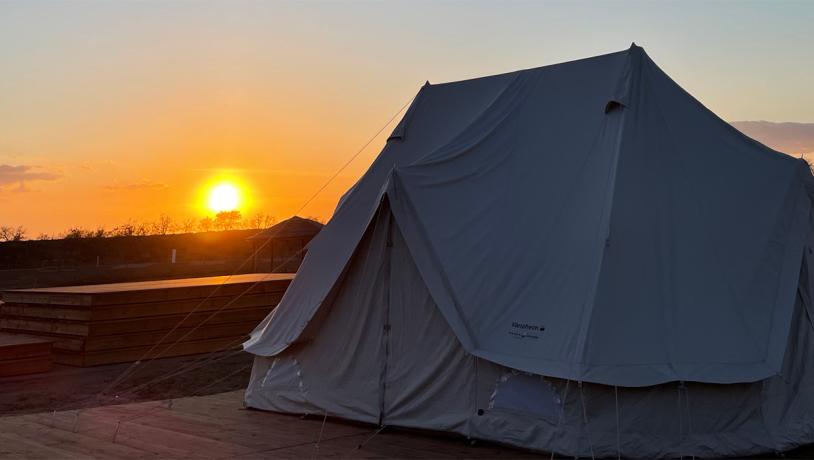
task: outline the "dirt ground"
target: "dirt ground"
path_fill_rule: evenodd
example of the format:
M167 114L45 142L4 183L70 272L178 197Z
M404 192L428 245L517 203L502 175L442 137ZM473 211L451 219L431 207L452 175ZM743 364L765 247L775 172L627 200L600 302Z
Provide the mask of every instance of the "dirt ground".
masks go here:
M130 363L99 366L83 368L57 365L48 373L23 376L0 378L0 416L67 410L130 402L136 402L204 395L243 389L247 387L253 356L239 350L217 354L159 359L142 363L132 368ZM131 369L114 387L109 388L127 369Z

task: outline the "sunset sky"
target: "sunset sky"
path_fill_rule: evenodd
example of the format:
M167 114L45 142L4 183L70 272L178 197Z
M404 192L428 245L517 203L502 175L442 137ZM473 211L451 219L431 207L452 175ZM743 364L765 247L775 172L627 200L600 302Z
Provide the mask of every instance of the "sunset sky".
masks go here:
M625 3L361 2L300 3L290 2L252 2L0 1L0 225L24 225L31 238L42 232L58 233L71 226L114 226L129 220L153 220L163 213L178 219L206 216L206 188L225 180L240 185L244 215L262 212L282 219L291 215L427 81L443 82L555 63L625 49L634 41L682 86L726 120L814 121L814 2ZM379 151L386 135L382 135L300 214L329 218L340 194L360 176Z

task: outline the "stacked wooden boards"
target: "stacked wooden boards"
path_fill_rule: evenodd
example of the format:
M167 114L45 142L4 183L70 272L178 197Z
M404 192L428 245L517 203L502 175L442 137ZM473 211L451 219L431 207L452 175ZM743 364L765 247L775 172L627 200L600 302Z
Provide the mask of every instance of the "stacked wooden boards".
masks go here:
M52 364L52 341L46 338L4 333L0 333L0 377L4 377L44 372L50 371Z
M243 339L278 303L293 278L294 274L249 274L243 275L51 288L11 290L2 293L3 302L0 306L0 331L48 337L54 340L54 360L58 363L81 366L126 362L142 359L147 352L150 358L189 355L239 347Z

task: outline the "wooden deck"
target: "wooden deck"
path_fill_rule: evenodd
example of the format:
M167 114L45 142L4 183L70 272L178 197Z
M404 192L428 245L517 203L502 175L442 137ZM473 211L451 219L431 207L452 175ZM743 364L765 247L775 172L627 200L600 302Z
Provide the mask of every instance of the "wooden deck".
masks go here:
M329 416L323 425L323 417L314 416L307 418L243 409L241 391L213 395L152 402L98 407L84 410L5 417L0 418L0 458L119 458L123 459L162 458L250 459L263 458L539 458L539 455L487 444L470 447L462 438L421 434L388 428L376 435L376 427L339 421Z

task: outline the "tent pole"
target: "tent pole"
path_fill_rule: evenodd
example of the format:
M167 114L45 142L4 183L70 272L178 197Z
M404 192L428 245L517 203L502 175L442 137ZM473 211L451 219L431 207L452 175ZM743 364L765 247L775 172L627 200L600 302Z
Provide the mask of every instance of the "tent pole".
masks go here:
M393 220L391 214L387 222L387 234L385 252L385 288L385 308L383 329L384 355L384 360L380 377L380 410L378 423L379 427L383 427L384 423L386 399L386 382L390 348L390 332L391 328L390 319L391 297L392 269L392 226Z

